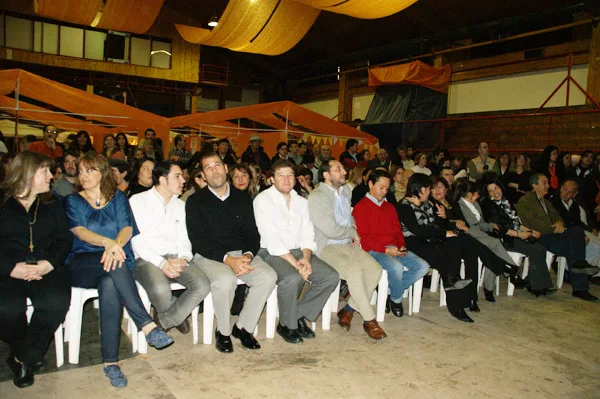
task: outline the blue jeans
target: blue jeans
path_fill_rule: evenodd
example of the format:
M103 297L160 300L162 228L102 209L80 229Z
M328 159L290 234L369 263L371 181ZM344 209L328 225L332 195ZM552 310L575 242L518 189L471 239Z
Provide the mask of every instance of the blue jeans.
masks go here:
M72 286L84 288L97 288L99 295L99 308L101 339L102 359L105 364L118 361L122 313L123 305L139 330L153 321L142 303L131 271L125 266L105 272L100 261L102 252L76 254L67 266L71 273Z
M424 260L412 252L409 251L404 257L394 257L383 253L372 251L368 252L381 266L388 273L389 291L390 299L394 302L399 304L402 300L404 291L417 281L428 273L429 269L429 264ZM405 272L404 268L408 269Z

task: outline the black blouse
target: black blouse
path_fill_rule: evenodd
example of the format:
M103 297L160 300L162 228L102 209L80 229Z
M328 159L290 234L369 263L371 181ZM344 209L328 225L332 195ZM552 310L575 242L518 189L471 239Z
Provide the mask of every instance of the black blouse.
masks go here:
M36 202L31 205L29 212L13 197L8 198L0 210L0 279L8 278L17 263L26 261L30 243L29 230L29 222L35 220L32 226L34 251L35 260L48 260L55 269L63 268L65 260L70 251L72 243L72 237L61 201L58 196L52 195L51 202L47 203L40 201L35 219L36 207Z

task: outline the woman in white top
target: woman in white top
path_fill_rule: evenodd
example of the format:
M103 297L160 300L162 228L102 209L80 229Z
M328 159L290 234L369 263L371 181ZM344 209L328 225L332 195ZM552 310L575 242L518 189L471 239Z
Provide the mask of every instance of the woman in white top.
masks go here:
M418 153L415 158L416 165L414 166L413 166L412 170L416 173L421 173L430 176L432 172L431 171L430 169L426 167L427 163L427 155L424 153Z

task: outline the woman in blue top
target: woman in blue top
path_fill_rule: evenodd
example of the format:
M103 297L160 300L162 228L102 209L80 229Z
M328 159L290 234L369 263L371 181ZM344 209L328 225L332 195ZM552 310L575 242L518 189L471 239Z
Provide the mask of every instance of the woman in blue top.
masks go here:
M65 210L71 230L75 236L71 252L66 260L67 266L71 273L73 287L97 288L99 295L102 357L104 364L104 371L114 387L124 387L128 382L117 364L122 308L125 307L138 328L143 331L149 344L157 349L162 349L173 343L173 339L154 323L141 302L132 273L134 261L130 240L138 231L126 196L117 189L107 161L102 155L90 152L81 157L78 164L80 191L65 198Z

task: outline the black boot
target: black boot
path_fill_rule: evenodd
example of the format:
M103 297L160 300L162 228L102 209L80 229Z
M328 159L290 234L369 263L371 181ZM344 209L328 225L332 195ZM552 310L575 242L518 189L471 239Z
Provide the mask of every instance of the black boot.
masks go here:
M480 309L476 300L472 300L470 305L469 310L473 312L480 312Z
M521 278L518 273L519 271L519 267L515 266L512 267L506 266L503 273L507 274L510 281L515 287L517 289L521 289L525 288L530 285L529 281Z
M488 302L496 302L494 295L494 294L493 290L488 290L484 288L484 292L485 298Z

